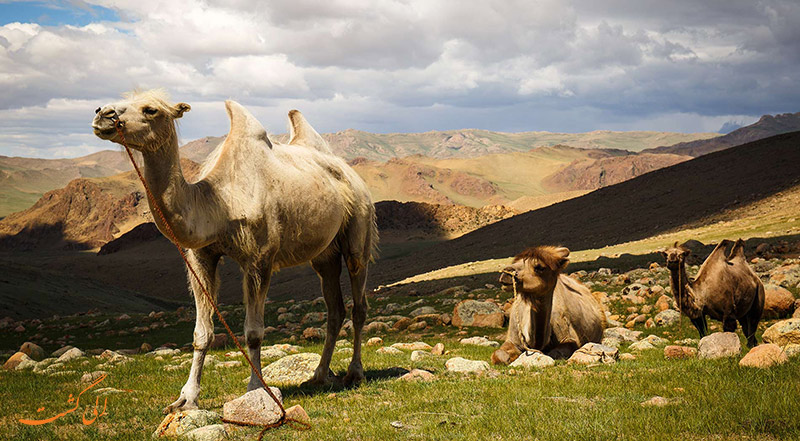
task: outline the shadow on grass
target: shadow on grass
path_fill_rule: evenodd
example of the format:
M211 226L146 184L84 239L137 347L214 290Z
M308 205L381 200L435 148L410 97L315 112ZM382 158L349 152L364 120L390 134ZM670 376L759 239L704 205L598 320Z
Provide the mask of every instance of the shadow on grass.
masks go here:
M359 386L345 386L343 380L346 373L343 372L333 378L330 384L322 386L304 384L297 386L291 386L281 387L281 392L284 397L299 396L311 396L339 392L357 388ZM410 371L400 367L391 367L383 369L373 369L365 371L365 383L398 378Z

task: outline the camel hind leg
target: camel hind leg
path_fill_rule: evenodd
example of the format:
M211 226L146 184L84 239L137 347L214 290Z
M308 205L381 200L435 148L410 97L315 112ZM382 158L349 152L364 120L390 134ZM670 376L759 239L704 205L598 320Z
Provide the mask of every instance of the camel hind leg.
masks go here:
M246 311L244 327L244 333L248 349L249 355L255 369L261 369L261 343L263 338L264 328L264 314L265 302L269 285L271 272L265 270L264 272L250 273L244 275L243 282L243 294ZM263 386L256 372L252 370L247 390L250 391L263 387Z
M193 276L189 273L188 277L195 301L196 307L196 322L193 337L193 357L189 377L181 390L179 398L164 409L164 413L198 408L197 401L200 389L200 384L205 357L209 347L214 338L213 313L213 307ZM220 256L203 249L195 250L189 249L186 253L190 263L199 277L200 281L212 297L215 302L219 286L217 268Z
M374 216L374 211L367 211L361 215L354 217L346 230L346 234L342 238L342 251L346 262L351 284L351 290L353 302L352 318L354 331L353 346L353 354L344 383L348 386L359 385L365 378L361 358L361 343L363 327L367 316L368 302L366 295L366 286L369 262L372 256L373 248L373 241L377 241L377 235L375 231Z
M325 385L330 383L329 368L336 340L344 320L345 314L345 308L340 284L341 264L341 254L337 252L331 252L312 261L312 267L317 273L321 282L321 287L327 310L327 332L320 362L308 384Z

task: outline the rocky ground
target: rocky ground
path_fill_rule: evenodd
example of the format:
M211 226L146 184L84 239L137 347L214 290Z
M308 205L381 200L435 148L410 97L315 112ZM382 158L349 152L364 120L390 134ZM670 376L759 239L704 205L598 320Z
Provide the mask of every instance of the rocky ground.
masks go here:
M669 272L657 263L620 274L609 268L571 273L603 298L609 324L601 344L588 344L567 360L555 360L538 353L525 355L508 368L489 365L490 352L503 341L511 295L490 284L481 287L453 286L425 296L411 289L385 288L370 294L371 309L365 331L364 361L368 382L358 389L346 390L336 383L322 390L298 386L310 377L318 361L325 320L324 300L268 302L264 343L262 349L263 375L279 392L300 419L311 418L312 431L277 430L274 435L286 439L403 438L453 439L473 432L477 438L517 439L513 422L501 423L503 415L534 420L518 424L535 438L602 438L616 430L630 438L712 437L716 439L781 438L800 435L800 410L796 405L800 382L796 374L800 365L800 259L754 258L752 265L767 286L767 310L757 335L761 344L749 352L740 333L722 333L720 322L710 321L712 335L700 340L695 329L675 311L668 282ZM235 427L220 421L233 415L277 415L270 398L244 394L248 373L245 362L219 326L206 366L200 405L203 409L163 419L158 411L176 397L191 364L192 309L113 316L98 310L69 316L19 321L0 318L0 345L5 362L0 374L0 396L6 404L0 414L0 437L7 439L140 439L151 436L181 436L185 439L252 439L257 429ZM45 425L25 426L17 419L50 416L67 406L65 397L95 384L84 402L107 401L110 411L88 426L78 415L69 415ZM342 376L352 353L352 323L347 321L338 339L332 369ZM223 304L223 314L235 330L242 329L243 307ZM639 420L669 427L654 437ZM720 415L701 416L710 396ZM585 424L562 422L579 414ZM560 428L559 435L545 431L554 425Z

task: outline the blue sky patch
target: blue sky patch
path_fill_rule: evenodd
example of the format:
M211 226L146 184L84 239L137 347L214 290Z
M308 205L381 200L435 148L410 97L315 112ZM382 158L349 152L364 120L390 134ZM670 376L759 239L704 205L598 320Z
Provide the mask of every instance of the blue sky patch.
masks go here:
M0 2L0 25L4 25L12 22L35 23L45 26L60 26L64 25L83 26L93 22L108 21L119 21L119 15L113 9L72 1L35 1L31 2Z

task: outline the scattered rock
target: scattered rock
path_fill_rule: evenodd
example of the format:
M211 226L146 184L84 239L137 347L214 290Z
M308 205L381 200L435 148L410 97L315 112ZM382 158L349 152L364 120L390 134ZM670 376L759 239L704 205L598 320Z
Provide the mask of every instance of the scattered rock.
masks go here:
M22 370L28 368L33 368L36 362L33 360L26 354L22 352L16 352L3 364L3 369L8 370Z
M58 357L57 362L64 363L76 359L83 357L85 355L84 352L77 348L72 348L63 353Z
M632 361L636 359L636 356L630 353L623 353L619 355L619 360L622 361Z
M442 324L446 326L451 324L452 322L452 318L451 314L447 313L442 313L444 314L440 314L439 319Z
M414 332L422 330L426 328L428 324L424 321L420 321L420 322L413 323L406 328L407 331Z
M617 348L621 345L622 342L623 341L615 337L604 337L601 342L602 345L610 347Z
M680 313L672 309L667 309L658 313L655 318L656 325L661 327L670 326L678 323L680 319Z
M214 412L206 410L195 409L195 410L180 411L167 415L153 434L153 438L164 437L175 437L183 435L190 431L201 427L220 423L221 419L219 415Z
M443 343L439 342L440 343L435 344L431 350L431 354L436 355L444 355L445 349Z
M693 358L697 356L697 349L691 347L683 346L671 345L664 348L664 355L666 359L680 359Z
M523 353L513 362L508 366L512 367L543 368L554 366L555 362L552 358L538 351L531 351Z
M666 398L659 396L655 396L650 399L640 403L643 406L647 406L662 407L670 404L670 400Z
M39 346L34 343L30 342L26 342L22 344L22 345L18 351L27 354L33 361L40 361L44 359L46 355L44 350Z
M656 310L660 312L663 311L670 309L672 304L672 301L670 297L666 295L661 295L656 302L655 305Z
M80 380L83 383L92 383L100 378L104 375L108 375L108 371L98 370L83 375Z
M270 384L298 385L312 378L315 370L319 363L321 356L315 353L299 353L286 356L268 365L262 369L262 374L266 382Z
M298 405L294 405L286 409L286 418L289 419L310 425L312 421L302 406Z
M787 288L795 287L800 281L800 264L785 264L769 272L769 283Z
M773 343L782 347L788 344L800 344L800 318L793 318L781 321L774 324L765 330L763 334L763 341L767 343Z
M325 338L325 332L323 329L315 327L309 327L304 330L302 335L304 339L309 340L321 340Z
M181 438L182 439L194 441L216 441L225 439L228 437L224 424L214 424L197 428L185 433Z
M792 358L796 356L800 355L800 344L788 344L783 348L784 352L788 358Z
M404 317L395 322L393 326L392 326L394 330L400 331L404 330L410 326L413 322L412 318Z
M59 358L57 357L59 357L66 352L74 348L74 347L69 345L61 348L51 353L51 357Z
M388 323L376 321L374 321L363 327L363 333L368 334L385 333L389 331L390 327Z
M472 373L487 371L490 367L487 361L480 360L471 360L460 357L455 357L446 361L445 365L449 372Z
M415 350L422 350L429 351L433 348L425 342L401 343L399 342L392 345L391 347L402 350L414 351Z
M416 350L411 352L411 361L414 362L421 361L422 359L431 357L431 353L424 351Z
M428 371L420 369L412 369L411 371L399 377L399 380L406 381L430 381L435 379L435 375Z
M324 322L326 317L326 312L309 312L303 316L301 321L301 325L311 324Z
M738 335L732 332L717 332L702 338L698 345L698 356L702 359L714 359L737 356L741 353L741 344Z
M765 368L784 363L788 361L788 357L780 347L774 344L766 343L757 346L753 348L740 360L739 365L748 367Z
M589 364L604 363L606 364L615 363L619 356L619 350L614 348L591 342L586 344L573 353L571 357L568 359L568 363Z
M494 341L487 339L489 338L476 336L475 337L465 338L460 340L460 343L466 345L470 345L490 347L499 347L501 343Z
M422 315L433 314L437 314L437 313L436 309L430 306L424 306L413 310L409 315L411 318L416 317Z
M227 402L223 406L223 417L225 420L243 422L259 425L266 425L274 423L280 420L281 416L281 411L279 406L275 401L263 387L250 391L235 399ZM282 405L282 396L280 390L275 387L269 388Z
M634 343L630 345L629 349L635 351L641 351L646 350L653 349L657 348L654 345L649 342L645 340L641 340L641 341Z
M646 341L655 346L659 346L664 345L668 343L668 340L653 334L646 337L642 340Z
M765 291L765 297L764 308L762 318L782 318L787 317L793 312L795 299L791 292L781 286L770 284L764 285Z
M494 303L474 300L464 300L455 305L452 317L452 324L458 327L471 326L503 328L505 316L501 308Z
M615 338L623 342L635 342L639 340L642 333L641 331L635 331L631 330L621 327L606 328L603 333L604 337L608 337Z
M379 346L383 344L383 342L382 338L378 337L372 337L367 341L366 345L369 346Z
M380 354L389 354L393 355L402 354L403 352L399 349L392 347L382 347L376 350L376 352Z

